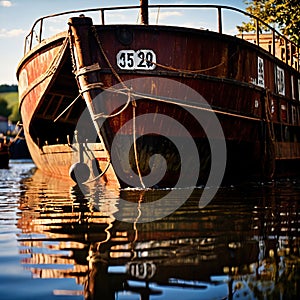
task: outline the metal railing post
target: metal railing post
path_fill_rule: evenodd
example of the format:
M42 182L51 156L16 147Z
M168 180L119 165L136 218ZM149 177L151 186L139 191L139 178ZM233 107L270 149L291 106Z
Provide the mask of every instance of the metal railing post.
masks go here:
M300 61L300 48L298 45L297 48L297 53L298 51L297 60L297 71L299 71ZM299 92L300 94L300 91Z
M257 18L255 24L256 22L256 43L258 47L260 43L259 39L260 37L259 30L259 22Z
M32 48L33 38L33 28L30 34L30 38L29 49L30 51Z
M292 51L293 49L291 40L289 44L290 58L290 66L293 66L293 53Z
M42 38L43 24L43 19L41 19L40 24L39 40L39 44L41 42Z
M218 30L221 35L222 33L222 11L221 7L216 8L218 9Z
M285 50L285 63L288 64L288 42L286 38L284 36Z
M105 24L105 20L104 11L103 9L100 10L101 14L101 22L103 26Z
M148 25L149 23L148 5L148 0L140 0L140 10L141 20L141 24Z
M276 56L276 46L275 48L276 42L276 37L275 32L276 31L272 30L272 55L275 56Z

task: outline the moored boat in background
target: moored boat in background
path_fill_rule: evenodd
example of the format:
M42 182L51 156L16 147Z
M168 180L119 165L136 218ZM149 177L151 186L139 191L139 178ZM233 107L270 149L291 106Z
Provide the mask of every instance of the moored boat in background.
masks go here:
M69 176L70 171L83 174L79 181L92 180L99 177L105 182L120 187L134 186L151 187L176 187L184 172L184 179L180 186L205 184L215 171L228 182L244 179L270 179L276 176L288 176L298 174L300 158L300 120L299 107L300 93L299 48L271 27L270 46L267 50L260 47L260 35L259 24L268 25L252 16L257 21L258 29L254 37L255 43L223 33L223 10L250 16L238 9L226 6L208 5L147 5L147 1L141 1L141 6L112 7L68 12L43 17L36 21L26 39L24 56L18 67L20 105L26 139L32 157L37 167L46 173L61 177ZM150 25L148 21L148 9L215 9L218 14L218 30L214 31L179 26ZM77 15L68 19L68 30L43 40L44 22L48 19L63 16L68 14ZM106 16L114 13L141 9L141 24L106 24ZM86 14L100 12L101 24L96 26ZM277 40L283 41L285 54L279 58L276 52ZM191 138L196 146L197 156L189 155ZM221 149L216 159L212 152L212 144ZM33 47L33 38L39 26L38 44ZM174 120L182 126L177 128L170 120ZM219 124L221 129L213 131ZM183 160L181 152L186 154Z

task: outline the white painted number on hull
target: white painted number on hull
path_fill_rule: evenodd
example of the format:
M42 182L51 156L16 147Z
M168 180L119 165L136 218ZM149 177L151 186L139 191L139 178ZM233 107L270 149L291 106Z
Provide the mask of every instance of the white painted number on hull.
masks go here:
M117 58L117 64L120 69L131 70L154 70L156 66L156 55L153 50L144 49L143 49L135 51L133 50L123 50L119 51L116 58Z

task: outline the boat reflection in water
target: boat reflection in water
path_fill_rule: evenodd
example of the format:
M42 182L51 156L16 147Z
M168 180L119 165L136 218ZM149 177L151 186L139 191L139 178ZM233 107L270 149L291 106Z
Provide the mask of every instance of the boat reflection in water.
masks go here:
M138 207L137 211L127 210L124 206L120 212L120 198L135 202L154 201L169 192L160 190L129 190L115 191L87 186L84 195L79 188L68 182L46 177L37 171L34 175L24 181L25 189L20 201L20 216L17 226L22 230L19 239L23 266L38 278L75 278L78 285L77 289L69 290L58 287L53 290L54 295L71 295L87 299L259 299L299 299L299 212L295 184L291 184L289 196L281 193L280 183L234 188L221 188L212 203L199 211L198 203L202 190L196 189L182 207L169 216L157 221L139 224L138 219L144 212ZM132 223L119 221L115 216L121 213L129 218L136 217L136 222Z

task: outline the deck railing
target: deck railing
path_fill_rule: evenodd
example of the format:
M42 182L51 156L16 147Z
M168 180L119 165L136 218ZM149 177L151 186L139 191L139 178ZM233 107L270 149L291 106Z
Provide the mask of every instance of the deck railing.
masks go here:
M300 47L290 40L264 21L240 9L228 6L218 5L207 5L173 4L163 4L159 5L149 5L147 9L157 9L158 13L162 9L215 9L217 12L217 32L223 33L224 24L223 19L223 11L232 11L243 15L254 20L256 24L255 37L255 42L257 46L260 46L261 38L263 32L262 28L267 28L272 38L271 47L269 47L269 52L273 55L281 59L287 64L298 70L300 62L299 58L300 54ZM105 25L106 23L106 12L118 11L139 10L141 6L120 6L116 7L106 7L89 9L75 10L48 15L37 19L25 39L24 54L31 50L33 48L34 36L39 44L43 38L44 20L59 17L65 15L83 14L86 13L99 12L100 16L100 24ZM285 54L284 57L279 57L276 53L276 40L280 39L284 44L284 50ZM181 26L177 22L174 26ZM156 23L157 25L159 20L157 16Z

